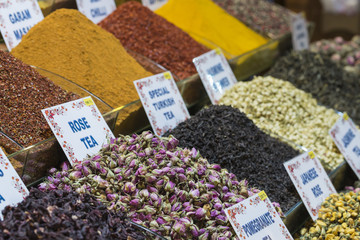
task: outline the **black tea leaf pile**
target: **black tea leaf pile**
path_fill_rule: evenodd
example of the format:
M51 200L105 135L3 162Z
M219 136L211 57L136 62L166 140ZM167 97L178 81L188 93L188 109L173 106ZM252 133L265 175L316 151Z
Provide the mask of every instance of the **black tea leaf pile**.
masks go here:
M202 110L188 120L179 124L176 128L165 135L172 135L178 139L180 147L194 147L198 149L202 155L207 158L210 163L217 163L222 167L233 173L240 179L247 179L249 184L265 191L269 197L271 201L279 202L284 213L300 200L295 188L282 163L291 159L300 154L300 153L288 145L274 138L260 130L245 114L236 109L229 106L218 106L214 105Z

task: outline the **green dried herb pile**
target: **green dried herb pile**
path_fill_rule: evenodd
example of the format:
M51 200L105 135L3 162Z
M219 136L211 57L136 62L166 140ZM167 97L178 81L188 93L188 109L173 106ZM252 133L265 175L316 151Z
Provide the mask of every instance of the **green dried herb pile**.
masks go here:
M268 75L291 82L296 87L312 94L313 97L316 98L319 104L329 107L342 112L347 112L354 121L355 123L360 124L360 84L359 77L352 73L345 71L342 67L335 63L328 57L322 54L312 52L304 50L300 52L292 52L278 60L274 67L269 71Z

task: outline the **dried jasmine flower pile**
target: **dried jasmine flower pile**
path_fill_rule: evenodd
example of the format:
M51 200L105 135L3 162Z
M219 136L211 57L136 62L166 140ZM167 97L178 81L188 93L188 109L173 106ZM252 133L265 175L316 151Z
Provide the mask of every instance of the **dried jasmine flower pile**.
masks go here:
M335 169L343 160L343 157L339 151L328 133L329 129L335 124L339 117L334 110L318 105L316 100L309 94L303 91L298 89L288 82L268 76L269 77L257 77L251 81L247 82L239 82L226 92L220 101L220 104L229 105L238 108L248 116L261 129L280 136L308 149L314 150L321 160L325 168Z
M331 239L337 240L346 239L360 239L360 223L358 220L360 200L360 193L349 192L347 193L333 194L326 198L322 205L321 209L319 211L319 218L313 223L301 230L299 236L294 239L301 240L324 239L324 240Z
M29 196L15 207L6 207L3 211L4 220L0 222L0 239L53 239L57 240L69 239L89 240L96 239L104 239L137 240L146 239L144 234L130 223L122 213L108 210L106 206L98 201L95 197L87 194L81 194L59 190L47 192L43 192L37 189L31 189Z
M350 41L346 41L341 37L336 37L333 39L326 39L315 42L310 45L310 51L324 54L331 58L331 60L335 62L340 64L346 71L353 72L360 74L360 36L356 34Z
M240 179L247 179L250 185L258 188L264 190L272 201L279 202L283 211L287 211L300 200L295 188L283 165L284 162L293 158L301 154L288 145L283 143L260 130L246 115L235 108L228 106L214 106L204 109L188 120L179 124L176 128L165 135L172 135L178 139L180 147L195 147L211 163L215 163L235 174Z
M80 193L89 193L95 195L100 200L108 205L110 209L126 212L133 221L153 230L168 239L238 239L226 217L224 209L237 203L260 191L248 187L247 181L238 181L235 175L217 165L212 165L195 150L184 149L177 147L179 141L174 138L157 138L150 132L144 132L140 135L124 136L111 140L110 144L104 146L97 155L88 158L82 163L67 171L56 172L49 180L41 185L40 189L72 189ZM281 215L281 209L274 202L274 205Z
M352 119L358 124L360 123L360 82L358 78L355 74L344 71L339 65L335 63L327 56L305 50L300 52L294 51L278 60L274 67L270 71L268 74L274 77L289 81L297 87L307 92L311 93L313 97L317 99L318 103L335 109L342 112L347 112Z

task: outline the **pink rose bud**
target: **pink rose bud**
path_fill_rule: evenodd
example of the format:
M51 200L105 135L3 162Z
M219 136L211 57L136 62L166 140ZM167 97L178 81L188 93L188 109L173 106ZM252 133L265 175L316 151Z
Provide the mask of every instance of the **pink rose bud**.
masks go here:
M185 234L186 230L186 228L184 224L179 221L178 222L177 220L173 226L174 231L178 233L181 236Z
M175 187L175 183L173 183L173 182L169 180L166 184L164 188L166 192L167 191L172 192L173 191Z
M140 200L138 199L134 199L130 201L129 204L130 205L135 207L139 206L140 202Z
M69 174L69 178L72 180L76 180L82 177L82 173L79 171L74 171Z
M200 208L196 210L195 215L198 219L201 219L205 217L206 211L204 208Z
M197 189L193 190L192 189L189 193L189 196L194 199L195 198L199 198L200 194L200 191Z
M222 208L222 204L220 203L215 203L217 204L213 204L215 205L213 206L216 210L220 211Z
M131 193L135 191L136 187L132 182L126 182L124 186L123 191L127 193Z

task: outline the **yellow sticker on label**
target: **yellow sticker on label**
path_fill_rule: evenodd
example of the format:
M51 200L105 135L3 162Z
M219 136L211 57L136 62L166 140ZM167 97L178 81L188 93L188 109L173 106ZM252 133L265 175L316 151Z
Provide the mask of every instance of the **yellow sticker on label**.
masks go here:
M169 72L165 72L164 75L165 79L171 79L171 74Z
M221 53L221 52L220 48L216 48L215 50L216 54L220 55Z
M343 119L346 120L350 119L349 118L348 114L345 112L343 115Z
M259 192L258 194L261 200L265 200L267 198L267 194L263 191Z
M315 155L313 151L311 151L307 154L309 155L311 159L314 159L315 157Z
M91 98L88 98L84 99L84 101L85 105L89 106L94 105L94 103L92 99Z

